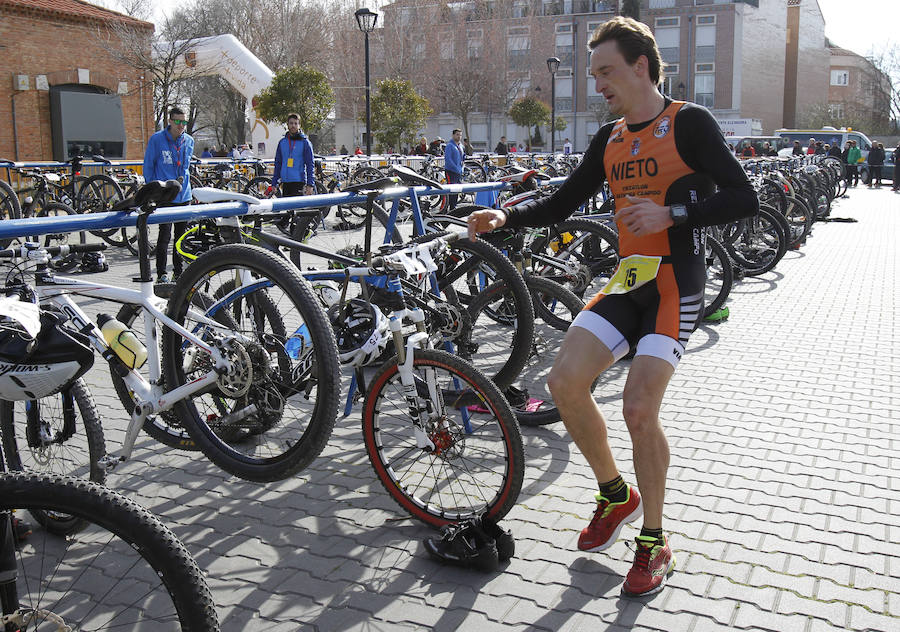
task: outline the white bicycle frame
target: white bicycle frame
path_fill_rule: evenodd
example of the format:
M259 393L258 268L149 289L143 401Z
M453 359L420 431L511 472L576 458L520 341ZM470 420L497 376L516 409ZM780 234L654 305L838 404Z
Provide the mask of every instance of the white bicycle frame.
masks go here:
M216 347L210 345L165 315L166 300L156 297L153 291L153 282L141 282L138 291L100 283L92 283L69 277L49 275L32 284L41 305L50 304L60 308L80 331L88 336L95 350L104 358L111 359L115 355L106 342L99 328L74 301L70 295L77 295L117 303L141 306L144 324L144 342L147 343L149 380L134 369L123 372L122 379L134 395L135 404L120 455L109 454L101 460L101 465L110 469L129 458L144 423L148 417L169 409L176 403L206 388L217 381L220 374L228 374L232 369L232 364ZM213 369L203 376L168 392L163 392L161 362L158 340L157 323L168 328L210 356L213 362ZM219 324L192 310L191 315L199 321L220 327ZM118 366L126 368L120 361L112 360L111 368L116 371Z

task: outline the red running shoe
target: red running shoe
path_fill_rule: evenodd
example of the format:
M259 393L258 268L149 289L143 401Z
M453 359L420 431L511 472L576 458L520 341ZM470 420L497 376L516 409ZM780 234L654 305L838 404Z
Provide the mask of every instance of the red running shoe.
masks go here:
M662 544L654 538L639 535L636 539L637 548L633 565L626 577L623 587L623 591L626 595L635 597L649 595L659 592L665 585L667 575L673 571L675 566L675 558L665 536Z
M643 509L640 494L635 487L629 486L626 501L619 503L612 503L600 493L595 495L598 505L590 524L582 530L578 542L578 548L584 551L595 552L607 549L615 542L624 524L632 522L642 516Z

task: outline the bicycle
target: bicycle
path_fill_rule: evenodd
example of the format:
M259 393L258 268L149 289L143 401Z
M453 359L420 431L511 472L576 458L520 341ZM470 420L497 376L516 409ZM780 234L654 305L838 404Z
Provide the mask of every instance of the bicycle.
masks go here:
M171 447L198 448L223 470L249 480L263 482L283 479L303 469L321 452L333 428L337 407L337 351L327 319L310 288L291 265L260 248L236 244L220 251L223 258L201 257L187 268L175 285L164 288L170 295L168 304L155 296L147 255L147 223L156 203L168 202L181 189L176 182L146 184L126 207L137 206L140 259L139 291L54 275L47 270L48 252L35 245L0 252L0 258L17 258L35 263L34 290L41 304L57 305L88 338L92 347L110 363L113 383L122 399L133 402L128 411L131 417L121 454L102 458L102 465L109 469L129 457L141 429ZM108 346L100 330L68 295L72 294L120 303L122 315L142 314L149 361L142 370L127 366ZM305 323L310 331L309 342L297 358L287 354L285 347L289 334ZM82 252L97 249L98 245L60 247ZM162 344L159 348L157 327L162 327Z

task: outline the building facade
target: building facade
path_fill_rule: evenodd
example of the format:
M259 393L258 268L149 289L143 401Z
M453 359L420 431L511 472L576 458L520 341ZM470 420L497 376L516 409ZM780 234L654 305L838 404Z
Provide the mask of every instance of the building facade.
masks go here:
M830 46L830 71L828 93L828 113L833 119L845 122L864 131L881 130L889 127L890 119L890 94L891 86L889 77L875 66L872 61L854 52L834 46Z
M0 126L0 157L24 161L60 160L77 150L87 153L102 153L111 158L141 159L148 137L153 133L152 83L135 69L127 67L110 52L110 24L126 25L139 38L146 38L146 55L150 56L150 41L154 28L152 24L76 0L0 0L0 48L3 54L0 64L0 118L8 123Z
M470 138L476 149L492 149L502 134L511 142L527 140L530 131L516 126L505 113L514 100L530 94L549 105L555 88L555 113L566 121L565 129L557 133L556 146L561 147L565 138L571 138L576 151L584 150L608 116L604 98L596 92L589 71L588 41L593 29L619 12L618 0L466 0L448 3L431 0L397 0L383 8L383 25L373 37L372 85L381 76L408 77L436 111L423 130L426 136L448 138L451 130L460 126L461 118L442 84L470 85L469 93L480 92L477 106L465 117ZM770 133L795 117L797 110L827 99L829 58L824 36L824 21L816 0L642 0L640 18L653 30L666 66L663 91L674 98L697 102L709 108L718 119L752 121L755 133ZM359 100L353 102L357 116L339 105L336 132L337 144L360 145ZM550 56L561 59L559 69L552 78L545 63ZM487 76L487 88L473 84L472 75ZM796 16L792 26L789 11ZM542 148L550 148L549 138Z

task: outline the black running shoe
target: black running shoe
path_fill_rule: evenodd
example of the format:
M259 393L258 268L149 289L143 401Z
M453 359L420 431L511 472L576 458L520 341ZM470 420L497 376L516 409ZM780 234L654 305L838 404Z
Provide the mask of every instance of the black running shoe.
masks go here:
M482 527L485 533L495 541L497 549L499 562L503 562L507 561L513 557L515 553L515 540L510 530L502 528L485 514L482 518Z
M486 572L491 572L497 570L499 564L498 549L494 539L488 536L483 529L479 518L474 518L459 524L445 525L439 538L427 538L424 542L425 549L431 556L441 562L480 570Z

